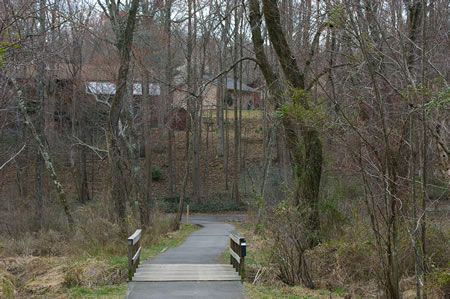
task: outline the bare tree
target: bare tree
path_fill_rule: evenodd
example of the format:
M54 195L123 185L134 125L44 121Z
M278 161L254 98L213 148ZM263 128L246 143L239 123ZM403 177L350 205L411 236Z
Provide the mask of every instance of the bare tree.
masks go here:
M17 95L17 102L22 115L24 119L25 124L29 129L38 146L38 150L45 164L47 170L58 193L58 198L60 202L63 207L69 226L71 230L73 229L75 224L66 199L66 195L63 187L59 180L54 167L50 153L48 142L39 135L31 121L30 117L28 115L25 104L25 100L22 94L22 92L15 78L11 77L9 78L16 89Z
M233 154L234 164L234 169L232 191L232 198L238 203L240 203L239 184L240 160L240 126L239 117L238 113L241 109L242 82L241 82L238 90L238 77L239 68L235 67L233 70L234 107L234 150ZM239 46L239 33L240 27L239 10L236 8L234 12L234 61L238 61L240 53ZM239 1L235 0L235 5L236 7Z
M168 169L168 192L170 197L174 196L176 192L176 155L175 140L174 127L176 120L176 112L173 106L173 65L172 32L172 8L173 0L168 0L165 4L165 31L167 42L166 56L165 73L165 86L166 84L165 94L169 108L169 116L170 118L168 132L168 149L167 153Z
M381 3L370 1L363 1L359 4L350 2L346 5L329 8L336 43L340 44L341 62L348 62L349 69L340 72L340 76L329 77L331 92L326 94L332 99L346 135L345 140L358 140L358 144L349 149L361 173L365 189L364 199L375 237L378 256L381 264L378 279L382 284L386 296L390 298L400 298L400 280L403 274L400 254L402 249L400 243L403 233L401 227L406 227L413 249L415 262L417 297L423 297L425 263L423 255L426 251L426 215L427 207L432 204L428 196L427 183L430 170L430 143L427 137L430 133L429 122L432 114L426 114L426 106L433 102L428 95L432 98L436 96L441 84L431 84L426 78L440 76L441 72L431 61L436 58L426 54L425 47L427 43L426 28L428 7L426 1L394 1L385 6ZM442 49L438 43L436 49ZM419 197L420 205L416 204ZM330 61L337 59L336 55Z
M290 86L289 90L285 92L280 77L275 74L264 51L264 43L260 29L260 25L262 21L262 16L259 3L250 0L250 24L252 28L252 39L257 60L271 94L272 102L277 109L286 103L281 120L285 131L287 146L290 152L295 175L296 188L294 197L297 204L307 203L311 210L309 218L309 226L312 232L319 228L319 217L318 200L322 167L322 147L320 137L320 131L306 121L305 114L317 114L314 102L311 98L310 91L317 79L313 77L310 83L306 82L305 76L310 76L310 65L321 34L327 25L322 25L316 33L308 56L303 57L304 69L300 70L297 60L287 42L281 26L279 9L276 1L268 0L263 2L263 14L271 42L276 53L284 75L287 81L285 85ZM311 240L313 245L318 241Z
M224 19L224 22L221 22L220 29L221 34L218 43L218 66L221 70L226 68L226 61L228 56L227 49L229 42L228 34L230 29L231 23L230 13L231 11L231 5L230 1L226 1L225 10L226 11L222 11L222 6L218 3L216 3L217 10L217 14L219 14L219 17ZM224 121L225 123L224 114L225 105L224 101L226 88L226 78L221 77L218 78L217 91L216 117L216 121L218 128L218 133L217 154L221 157L225 155L225 140Z
M121 3L114 0L107 0L103 3L99 2L105 14L109 17L115 37L115 45L119 51L120 65L118 74L115 94L111 102L106 129L106 138L108 150L108 154L111 171L112 187L111 193L117 209L122 232L125 236L127 232L126 211L125 201L127 197L124 185L127 176L126 172L127 166L130 170L132 177L132 182L139 204L141 224L144 228L149 226L149 212L144 193L144 186L142 182L141 170L139 158L139 150L137 133L133 123L132 113L129 109L130 105L127 105L127 93L128 75L130 67L131 49L133 38L134 29L136 24L136 17L139 4L139 0L132 0L127 16L123 17L121 11Z

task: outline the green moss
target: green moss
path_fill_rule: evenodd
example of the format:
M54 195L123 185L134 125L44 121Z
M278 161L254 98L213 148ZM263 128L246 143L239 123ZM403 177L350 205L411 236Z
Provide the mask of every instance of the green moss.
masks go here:
M318 129L322 129L329 125L328 116L325 105L314 104L310 97L310 94L302 89L291 89L291 97L292 101L282 106L277 112L278 116L282 117L287 117L294 120L299 121L303 127L306 127Z

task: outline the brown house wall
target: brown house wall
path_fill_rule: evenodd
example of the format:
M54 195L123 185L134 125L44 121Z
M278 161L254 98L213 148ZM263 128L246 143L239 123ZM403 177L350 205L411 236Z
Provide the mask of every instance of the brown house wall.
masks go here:
M203 97L203 109L205 110L216 109L217 103L217 86L211 83L205 90ZM244 91L241 92L242 96L242 109L248 109L250 103L250 108L259 108L254 106L256 102L255 99L259 98L259 92L252 92ZM188 104L186 104L188 93L184 91L186 89L182 86L179 90L175 91L174 96L174 103L175 107L181 107L186 109ZM234 99L234 91L229 89L230 94ZM233 105L226 107L228 108L232 108L235 106Z

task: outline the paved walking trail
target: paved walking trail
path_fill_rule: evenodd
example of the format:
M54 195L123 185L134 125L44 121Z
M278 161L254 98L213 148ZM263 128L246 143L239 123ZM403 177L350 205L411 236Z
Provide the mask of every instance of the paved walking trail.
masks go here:
M158 255L150 260L141 262L133 280L144 280L128 282L128 291L126 297L131 299L144 298L213 298L217 299L234 298L245 298L242 283L236 278L228 265L219 265L219 258L229 242L229 232L234 229L232 225L223 223L223 221L244 219L247 215L204 215L190 217L190 223L201 225L201 229L192 233L179 247L170 249ZM193 277L190 281L184 281L186 275ZM205 281L207 280L223 280L221 281ZM167 280L165 281L154 281L156 280Z

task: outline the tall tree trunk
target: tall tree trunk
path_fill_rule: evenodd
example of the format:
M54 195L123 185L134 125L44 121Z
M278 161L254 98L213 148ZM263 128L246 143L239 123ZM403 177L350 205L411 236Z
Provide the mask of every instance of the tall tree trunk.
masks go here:
M415 155L415 149L412 149L413 154L412 191L412 197L414 208L414 220L413 227L415 227L417 221L420 221L420 237L416 232L415 237L415 254L416 290L417 299L425 298L424 290L425 282L425 258L426 238L425 217L427 174L427 143L426 120L427 116L424 109L422 111L422 146L421 150L422 154L421 158L422 162L422 182L421 207L420 213L417 213L415 179L416 166ZM424 72L425 42L424 30L425 22L426 5L424 1L420 0L415 0L411 1L403 1L407 4L408 14L408 36L411 42L408 44L407 53L407 63L408 71L413 74L419 70L418 56L422 57L420 66L421 76L421 82L422 88L425 88ZM420 54L415 45L419 43L420 35L422 35L422 51ZM411 120L411 130L410 134L414 135L414 113L412 113ZM422 106L426 103L422 97ZM415 146L412 142L410 146Z
M206 124L206 131L205 150L205 164L206 166L204 170L204 180L205 184L204 193L205 198L208 198L209 194L209 184L207 183L209 178L209 137L210 125L209 120L212 119L211 114L208 117L208 121Z
M34 192L36 207L36 216L39 222L39 228L42 224L42 220L43 198L42 187L43 183L42 178L43 173L44 161L38 149L36 153L35 168L35 188ZM42 131L42 127L38 123L37 127L39 131L38 132Z
M145 161L144 171L145 177L145 199L146 205L149 210L153 207L152 190L152 125L151 121L152 117L152 106L151 99L149 93L149 78L148 74L145 74L142 81L143 83L143 104L145 113L144 118L144 122L143 126L144 132ZM151 218L148 222L151 223Z
M425 34L426 22L426 0L421 0L421 12L422 26L421 30L422 40L421 63L421 74L422 96L422 133L423 137L422 178L422 197L421 208L423 215L421 223L421 254L420 261L422 270L419 274L424 286L425 286L425 273L427 270L427 266L425 262L425 257L427 253L426 230L426 202L428 199L428 153L428 148L429 144L427 127L428 129L427 114L425 109L427 100L425 92L426 84L425 78L426 50L426 38ZM424 297L426 295L420 294Z
M189 175L191 158L192 140L190 137L190 131L195 125L194 115L195 109L195 104L192 98L192 92L190 92L187 98L187 108L189 116L190 116L189 123L186 127L186 135L185 139L186 143L185 161L185 174L184 172L182 191L178 207L176 221L176 226L178 227L181 220L184 208L184 203L186 195L187 180ZM192 20L193 16L192 9L192 1L187 0L188 4L188 29L187 46L186 65L187 78L186 83L188 90L192 91L192 78L193 72L192 67L192 61L193 43L192 39L193 37L192 30L193 32Z
M87 166L86 150L83 146L82 148L81 146L79 154L79 158L80 176L81 174L80 181L80 200L82 203L86 203L90 200L88 183Z
M230 144L229 135L229 128L228 113L228 109L226 109L225 112L225 125L224 123L225 129L225 142L224 161L225 183L225 189L229 191L229 146L230 148L229 142ZM225 105L227 105L226 102Z
M239 172L244 171L245 169L245 153L243 149L242 140L242 122L243 96L243 92L239 92L239 104L238 108L239 114L239 119L238 124L239 122L238 135L238 162ZM240 43L239 48L240 54L239 52L240 58L244 57L244 38L245 34L244 21L244 9L241 7L239 10L240 25L239 30L240 31L239 36L239 41ZM239 64L239 90L243 91L242 90L243 78L243 64L242 60ZM254 107L254 101L253 104ZM245 181L245 175L244 178Z
M17 90L17 100L19 108L24 120L25 125L27 126L31 133L34 139L37 144L39 153L40 154L54 186L55 186L58 195L58 199L63 207L70 229L73 230L75 224L66 199L64 189L57 176L51 157L47 141L45 140L45 136L39 136L39 135L31 121L26 109L25 100L15 78L10 78L14 86Z
M238 68L236 65L233 69L234 107L234 150L233 154L234 164L234 169L232 191L232 199L234 199L236 203L240 203L239 186L239 174L240 170L239 163L239 136L240 132L239 128L238 109L240 103L239 98L242 92L240 89L238 92L238 86L237 82L238 78ZM239 47L238 43L239 35L239 25L238 10L235 8L234 21L234 61L237 61L239 58ZM235 7L237 4L237 0L235 0ZM242 84L240 87L242 88Z
M82 48L78 41L74 41L72 45L73 49L73 57L74 63L71 70L72 75L72 135L78 138L83 142L87 142L87 130L84 126L85 121L81 109L81 97L79 97L79 91L76 84L81 84L82 55L81 50ZM87 166L87 157L86 148L81 145L77 148L72 150L78 150L78 157L76 165L78 178L76 178L79 188L79 201L82 203L87 203L90 199L88 183Z
M167 41L165 73L166 89L166 95L167 99L169 114L170 121L168 127L168 149L167 153L168 169L168 193L170 197L174 196L176 192L176 172L175 168L176 162L176 150L174 149L175 141L175 136L173 128L174 124L176 127L176 111L174 111L173 103L172 80L173 82L172 67L172 41L171 20L172 4L172 0L167 0L165 10L166 11L165 18L165 27Z
M37 70L37 80L39 100L39 113L36 120L36 130L38 135L41 140L44 135L44 124L45 112L44 110L46 89L44 76L45 68L45 64L43 56L45 52L46 34L46 0L39 0L39 17L40 35L39 46L41 53L41 57L37 59L38 63ZM44 165L44 160L39 151L39 145L37 145L35 168L35 195L37 218L39 221L39 226L43 225L42 224L43 193L43 185L42 176Z
M410 135L409 141L410 145L409 174L409 178L411 183L410 190L410 200L412 203L413 215L413 219L411 222L413 229L415 228L418 215L417 198L416 178L417 166L417 147L416 142L417 138L415 130L415 117L414 113L410 113L409 122L409 127ZM422 290L423 292L423 280L422 276L423 274L421 260L421 253L420 246L415 233L410 238L412 238L414 253L415 254L414 258L416 278L416 298L421 299L423 298Z
M218 127L217 152L217 156L222 157L224 154L224 86L223 79L222 77L218 79L216 98L217 96L216 118L216 122ZM220 50L219 55L219 67L222 68L223 66L222 53Z
M224 100L227 91L226 84L226 75L218 78L217 91L217 101L216 120L218 128L218 132L217 155L220 157L224 156L225 152L225 144L224 109L226 109L226 104ZM227 57L228 37L228 33L230 26L230 19L229 15L230 9L230 1L226 1L225 21L221 29L221 42L218 46L218 57L219 61L218 66L220 70L225 69L226 65Z
M190 96L192 125L192 153L193 159L192 176L193 198L196 202L200 202L201 198L200 173L201 125L200 111L202 98L195 96ZM196 46L197 21L196 8L196 2L188 0L189 4L188 36L187 53L187 83L191 95L196 94L197 90L197 57L194 53Z
M193 119L193 131L192 135L193 143L192 150L193 148L193 169L192 173L193 193L193 199L197 202L201 202L201 186L200 175L201 171L200 166L201 144L202 141L201 136L201 129L200 125L201 119L200 112L198 106L198 102L202 99L196 98L197 103L196 104L196 109L194 113L195 117Z
M302 118L292 118L289 113L283 116L282 121L286 134L286 139L287 145L294 163L293 164L294 172L296 176L296 184L295 199L298 205L305 203L310 207L311 211L309 222L309 228L312 232L311 236L315 235L314 231L318 230L319 224L319 213L318 200L323 160L322 153L322 146L319 133L317 129L307 126ZM305 88L305 74L301 72L297 64L295 57L291 51L283 33L280 22L280 15L276 0L263 0L263 12L270 40L274 48L284 75L290 86L296 90L290 94L290 102L294 105L300 105L307 110L311 109L311 103L309 103L308 92ZM276 96L282 96L277 90L273 90ZM311 240L311 246L317 243L317 240ZM268 83L273 80L272 75L268 79ZM304 64L309 65L308 61Z
M132 138L134 143L136 141L135 136L126 136L122 129L125 124L130 126L130 113L126 104L128 75L130 64L131 45L132 43L139 0L132 0L129 12L125 24L121 19L120 9L117 2L113 0L107 2L107 8L100 3L105 13L109 15L111 23L116 39L116 46L119 52L120 60L120 65L118 75L116 92L112 100L106 126L106 138L111 174L112 187L111 194L117 210L120 223L121 232L125 237L128 231L126 216L126 208L125 201L127 196L124 184L127 176L126 171L126 164L131 163L131 171L136 189L144 187L141 183L140 168L137 163L135 155L132 151L137 151L136 144L129 144L127 138ZM147 208L140 190L136 190L138 197L140 211L141 225L146 229L149 220Z
M184 210L184 206L186 194L187 183L190 170L191 148L191 142L189 136L190 135L188 129L186 132L187 143L186 146L186 151L185 156L186 154L185 167L185 174L184 172L182 187L180 200L178 205L177 214L175 221L175 225L177 229L178 228L181 221L183 212Z
M87 164L87 154L85 146L79 146L79 174L80 176L79 180L80 188L80 192L79 196L82 203L86 203L90 200L88 183ZM84 125L83 117L81 115L80 111L76 111L74 120L77 124L76 125L77 135L83 142L87 142L86 129L87 129ZM79 109L78 105L80 98L77 96L79 92L76 92L76 95L72 101L74 104L74 109Z

